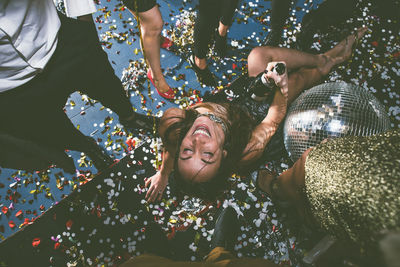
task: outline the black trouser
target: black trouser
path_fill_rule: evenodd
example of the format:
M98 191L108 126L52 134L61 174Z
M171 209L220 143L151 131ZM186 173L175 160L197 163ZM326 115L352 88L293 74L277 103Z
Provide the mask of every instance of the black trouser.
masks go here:
M131 103L127 97L120 81L115 75L106 54L102 49L97 37L97 33L91 23L70 19L60 15L61 21L61 27L59 32L57 48L44 70L29 82L19 87L0 94L0 130L14 136L56 148L85 151L89 145L85 136L76 129L63 110L65 104L70 94L78 90L97 100L114 111L121 117L127 117L133 114Z
M232 23L233 16L239 0L199 0L199 10L198 10L194 28L194 55L199 58L205 58L208 51L208 46L210 43L212 36L220 21L225 25L230 26Z
M125 6L129 8L130 10L141 13L141 12L145 12L153 8L157 4L156 0L122 0Z
M272 31L276 31L281 33L283 29L283 27L289 15L290 9L291 0L272 0L271 3L271 29Z

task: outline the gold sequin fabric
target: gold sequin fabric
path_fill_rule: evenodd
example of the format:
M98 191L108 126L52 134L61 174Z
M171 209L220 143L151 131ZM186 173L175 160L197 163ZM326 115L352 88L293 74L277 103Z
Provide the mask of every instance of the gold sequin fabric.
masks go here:
M354 137L336 138L318 146L310 152L306 160L305 169L305 189L314 217L320 224L322 228L340 239L351 240L363 247L368 247L377 241L380 233L386 230L400 230L400 130L393 130L382 134L366 137Z

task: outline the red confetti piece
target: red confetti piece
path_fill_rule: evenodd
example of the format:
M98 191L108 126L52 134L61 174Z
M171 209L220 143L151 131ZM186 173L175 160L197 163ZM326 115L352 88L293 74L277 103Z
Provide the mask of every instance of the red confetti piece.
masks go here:
M66 223L66 226L68 230L70 230L73 224L73 221L72 220L68 220Z
M7 214L8 210L9 209L5 206L4 205L1 209L1 211L5 214Z
M54 245L54 248L55 250L59 248L60 247L60 243L58 242L57 241Z
M41 241L40 238L34 238L32 242L32 246L34 247L38 247L39 246Z
M42 212L45 208L44 205L40 205L40 209Z
M370 43L375 47L378 47L378 42L376 41L374 41Z
M20 210L14 215L17 217L21 216L22 214L22 210Z
M168 241L169 240L171 240L175 235L175 227L174 226L171 228L172 232L167 234Z
M232 65L232 69L234 70L238 67L237 66L234 62Z
M9 223L8 223L10 228L14 229L13 228L17 225L12 221L9 221Z

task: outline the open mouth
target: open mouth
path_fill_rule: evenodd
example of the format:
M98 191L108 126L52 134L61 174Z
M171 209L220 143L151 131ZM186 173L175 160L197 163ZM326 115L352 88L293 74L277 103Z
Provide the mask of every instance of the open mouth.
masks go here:
M201 134L199 135L204 135L208 137L211 137L211 135L208 129L209 128L203 125L199 125L199 127L198 125L192 135Z

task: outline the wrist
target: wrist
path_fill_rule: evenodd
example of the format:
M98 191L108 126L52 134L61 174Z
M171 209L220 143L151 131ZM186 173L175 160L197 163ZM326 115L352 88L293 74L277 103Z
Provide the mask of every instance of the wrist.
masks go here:
M268 120L266 119L262 121L257 127L260 127L264 133L265 132L267 134L271 133L274 134L277 130L279 126L280 123L276 122L272 121L274 120Z
M159 171L160 173L161 178L166 179L168 179L169 175L171 172L172 171L168 171L164 169L162 169Z

